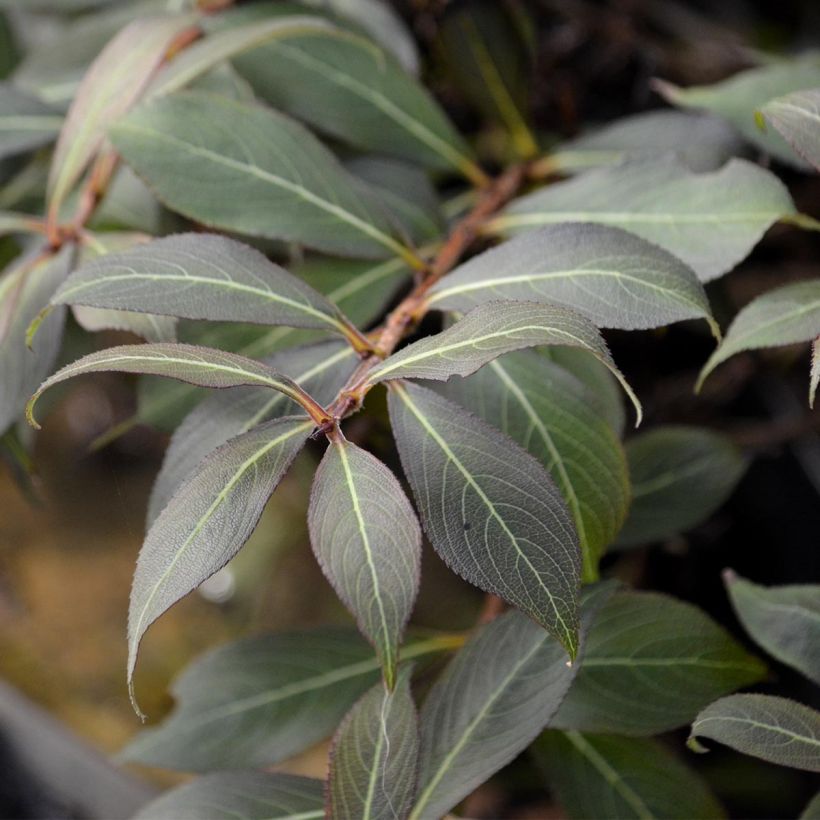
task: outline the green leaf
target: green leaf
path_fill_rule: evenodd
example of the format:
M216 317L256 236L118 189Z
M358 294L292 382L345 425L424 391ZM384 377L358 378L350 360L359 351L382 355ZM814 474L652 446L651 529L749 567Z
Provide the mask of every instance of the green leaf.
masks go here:
M650 162L631 163L588 173L565 182L544 187L511 203L487 228L491 231L514 234L540 226L565 222L587 222L620 227L666 249L690 266L704 282L717 278L730 270L746 257L768 229L778 220L797 214L787 188L770 172L744 160L733 160L718 170L708 173L694 173L675 157Z
M538 345L553 345L577 347L589 351L607 366L620 382L635 405L638 424L641 417L641 404L614 363L597 328L582 315L573 310L535 302L497 301L481 304L444 331L411 344L391 356L372 370L368 380L370 384L401 378L415 378L445 381L454 375L467 376L502 354Z
M26 94L8 83L0 83L0 159L38 148L51 142L58 134L63 122L63 117L59 112L37 99Z
M388 5L379 0L301 0L305 5L338 15L342 19L354 23L365 31L381 46L392 53L403 67L411 74L418 74L419 58L415 42L399 15Z
M289 37L295 34L326 31L342 37L346 34L318 16L302 16L275 18L210 33L186 48L178 55L156 76L145 94L146 99L180 90L223 62L275 39Z
M581 558L572 518L550 476L539 462L507 437L443 397L413 383L395 383L389 394L390 416L402 464L413 491L427 535L437 552L454 571L477 587L497 595L523 610L561 642L572 659L578 651L577 605Z
M735 611L746 631L767 653L804 674L816 683L820 684L820 585L796 585L765 587L754 584L738 576L730 570L725 570L724 580Z
M760 130L755 118L755 112L773 98L820 85L820 60L814 55L807 57L785 60L740 72L724 81L708 86L695 86L683 89L664 82L655 86L669 102L680 107L704 109L723 117L740 131L743 137L753 145L780 160L795 167L803 168L808 167L777 132Z
M759 680L765 674L765 667L743 649L720 627L697 608L660 593L617 592L602 608L589 634L584 657L577 678L551 725L555 728L588 732L646 736L673 729L690 721L699 710L716 698Z
M361 149L409 160L431 168L459 170L476 183L486 178L475 164L469 148L431 95L387 53L366 38L329 32L314 32L271 43L237 58L233 63L260 97L276 108L303 120L321 131Z
M812 352L810 378L809 397L809 403L810 409L814 409L815 398L818 386L820 383L820 334L812 344Z
M393 238L389 220L368 206L355 189L355 184L329 151L302 126L284 116L260 106L202 93L180 92L147 102L119 121L111 131L112 140L125 159L169 207L194 220L210 226L252 235L297 242L332 253L361 257L408 256L409 252Z
M345 718L335 735L331 753L327 792L329 816L337 820L406 820L411 809L416 785L418 762L419 737L416 711L411 694L409 669L404 669L393 692L388 692L381 683L376 684L357 702Z
M246 771L216 773L201 777L170 790L144 807L134 816L134 820L201 820L206 817L210 820L315 820L324 818L323 782L317 780L288 774Z
M799 820L816 820L820 819L820 791L815 796L804 809L800 816Z
M57 256L40 262L29 269L35 258L31 255L15 261L0 279L0 326L5 325L5 334L0 330L0 432L5 431L23 411L27 401L40 382L52 369L60 348L66 309L60 307L47 316L30 348L26 345L26 330L71 268L73 254L70 248L65 248Z
M524 11L502 2L474 2L451 6L443 16L439 29L439 48L450 74L471 102L487 116L503 124L511 136L514 147L520 157L529 158L537 154L539 147L528 126L529 100L532 77L532 63L521 20L515 18Z
M140 313L123 310L93 307L81 304L77 304L72 307L72 312L79 325L89 332L95 332L106 329L113 329L134 333L149 342L171 342L176 341L177 318L149 313ZM78 263L80 269L87 261L118 251L129 249L151 239L143 233L106 231L102 233L93 234L88 232L89 241L81 251ZM52 305L58 296L52 297ZM64 284L58 292L62 292Z
M578 664L568 664L560 646L543 630L519 612L512 611L501 616L477 632L449 664L432 688L421 710L421 742L419 795L410 818L417 820L442 816L472 791L526 748L550 720L573 681ZM586 630L600 605L612 592L612 584L589 589L585 596L583 622Z
M756 298L739 312L728 329L725 339L708 360L699 377L698 388L717 366L732 356L742 351L771 347L810 341L820 336L820 278L798 282L776 288ZM809 394L815 393L812 387Z
M705 737L729 746L738 751L776 764L814 772L820 772L820 713L801 704L784 698L765 695L744 694L720 698L698 714L692 725L689 744L695 751L704 751L696 738Z
M370 647L354 630L326 629L309 632L284 633L246 639L220 647L192 663L171 687L177 706L161 726L142 731L121 754L126 760L157 766L193 771L273 765L298 753L329 736L355 701L379 680L379 664ZM460 639L442 637L409 641L403 648L403 660L425 657L457 648Z
M111 40L90 66L75 94L56 145L48 183L49 219L55 220L65 199L104 142L108 127L138 100L176 37L192 25L195 19L192 15L176 15L136 20L130 23Z
M174 433L166 451L162 467L153 485L147 513L147 524L152 523L176 491L193 472L204 457L233 436L246 432L258 424L297 411L298 407L283 393L262 391L255 388L239 388L229 391L219 391L209 396L190 412ZM292 379L324 406L334 399L356 367L358 358L348 345L336 341L285 350L268 358L265 363L275 371L293 373Z
M745 472L747 464L738 448L725 436L702 428L666 425L636 436L627 441L626 449L632 486L632 504L626 522L617 539L619 546L636 546L666 539L688 530L709 519L726 501Z
M416 598L420 580L421 534L417 518L398 481L389 469L368 452L347 441L338 433L332 440L315 475L308 515L311 544L324 573L346 606L353 614L362 632L374 645L382 665L387 686L392 689L395 683L399 643Z
M592 580L597 573L597 563L606 546L615 538L625 518L629 503L629 480L623 448L606 420L598 410L590 390L563 368L534 351L504 355L467 379L452 379L441 389L445 394L506 434L534 456L549 470L573 515L582 551L585 580Z
M347 161L345 166L349 172L366 183L369 194L374 194L393 216L404 236L417 243L433 242L444 234L444 222L436 191L424 170L403 161L377 156L363 156Z
M202 387L217 388L252 386L272 388L302 403L305 394L291 379L277 373L262 363L234 354L194 345L157 343L151 344L117 346L90 354L62 368L43 382L27 403L26 412L29 422L37 428L33 413L35 403L45 390L72 377L91 373L108 371L160 375Z
M266 503L314 428L314 423L303 417L285 417L268 422L231 439L202 461L198 470L179 489L159 515L147 534L139 556L131 593L128 622L129 644L128 677L131 688L140 642L148 627L165 611L225 565L241 548L254 530Z
M820 89L813 89L786 95L769 101L760 110L766 120L773 125L800 156L820 171Z
M177 316L185 318L279 324L330 331L344 335L348 330L346 322L334 305L308 285L247 245L219 235L187 233L154 240L118 253L105 254L74 272L55 295L53 304L79 304Z
M674 153L692 171L715 171L731 157L742 152L743 144L734 128L716 116L677 111L661 110L624 117L570 141L558 145L546 160L557 172L570 173L598 167L616 165L626 160L652 160Z
M548 226L525 233L471 259L440 280L430 291L429 304L433 308L463 311L477 304L500 299L532 300L552 303L579 310L601 328L646 329L686 319L706 319L716 332L706 296L693 271L666 251L618 228L591 224L571 223Z
M409 268L401 260L395 259L375 264L371 262L330 258L312 258L297 268L297 274L325 294L358 326L366 326L379 316L401 286L408 278ZM129 429L138 422L173 429L199 400L199 389L163 379L144 377L138 387L138 412L105 436L111 441L121 431ZM228 349L252 357L265 357L275 351L300 342L305 331L284 327L278 327L236 343L236 324L211 326L204 329L207 336L199 341L211 346Z
M662 744L651 739L582 734L574 731L568 732L549 731L540 736L532 748L537 761L556 793L559 801L570 818L598 818L602 820L648 820L655 818L686 820L724 817L725 813L704 782Z

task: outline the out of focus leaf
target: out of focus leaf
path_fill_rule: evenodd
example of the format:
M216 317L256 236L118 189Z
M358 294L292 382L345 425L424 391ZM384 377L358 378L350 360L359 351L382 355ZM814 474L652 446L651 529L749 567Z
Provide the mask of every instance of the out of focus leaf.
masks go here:
M695 751L705 751L697 739L706 738L725 744L738 751L776 764L820 773L820 713L802 704L780 697L766 695L742 694L722 698L713 703L698 714L692 725L689 743Z
M695 172L717 170L727 159L742 153L743 143L735 129L718 117L704 114L665 110L634 115L617 120L572 140L558 145L545 161L549 167L563 173L573 173L596 167L616 165L624 161L653 160L670 154L678 157L682 163Z
M256 236L299 242L331 253L364 257L407 256L409 252L393 238L389 220L366 204L356 191L354 182L325 147L304 127L284 116L260 106L197 92L180 92L149 101L118 121L111 132L114 145L128 162L170 208L204 224Z
M699 385L720 364L735 354L744 351L810 341L820 337L820 278L798 282L776 288L756 298L742 309L732 322L723 341L707 362L700 374ZM811 380L810 401L812 405L816 385L815 378L816 366L813 362Z
M26 341L26 330L67 274L72 262L73 251L66 246L57 256L36 263L33 256L14 262L0 279L0 326L6 326L0 342L0 431L5 431L24 409L29 398L53 367L60 347L65 316L65 308L57 308L43 320L29 350Z
M657 593L623 591L615 593L602 608L588 636L584 657L577 677L550 727L585 732L647 736L676 728L692 720L699 710L716 698L759 680L766 673L763 664L737 644L724 630L694 606Z
M723 117L734 126L753 145L787 164L804 169L808 167L777 131L762 131L756 120L756 112L772 99L800 90L815 88L820 85L820 59L815 54L804 57L774 62L744 71L714 85L680 88L668 83L658 83L657 88L666 99L678 107L704 109Z
M48 185L49 218L55 221L63 202L105 140L107 128L137 101L177 36L191 26L195 18L189 15L175 15L166 17L146 18L132 22L110 41L91 65L75 95L59 137L52 162Z
M354 630L324 629L311 632L295 632L251 638L220 647L194 662L173 685L172 692L178 705L162 725L142 731L122 753L126 760L183 770L198 771L272 765L298 753L330 735L355 701L379 680L379 663L370 647ZM455 649L461 641L444 637L408 641L402 649L403 660L426 657Z
M323 781L288 774L253 771L218 772L201 777L170 790L140 809L133 820L204 820L297 820L318 820L324 817Z
M721 818L726 814L704 782L660 743L650 739L584 734L577 732L546 731L533 745L532 750L550 785L555 789L559 801L570 818L610 820L661 818L684 820Z
M806 675L816 683L820 684L820 585L794 585L765 587L754 584L726 570L724 578L729 595L739 619L750 636L769 654Z
M685 531L708 519L727 499L745 472L746 462L737 447L722 435L702 428L667 425L638 435L627 441L626 448L632 485L632 506L617 540L619 546L635 546L668 538Z
M439 30L440 49L449 72L473 105L477 106L485 115L503 124L510 134L516 151L521 157L530 158L538 152L538 146L528 126L529 100L532 66L528 47L519 17L503 0L475 0L471 2L451 5L443 17Z
M8 83L0 83L0 159L40 147L55 139L63 123L63 118L61 114L39 100L26 94Z

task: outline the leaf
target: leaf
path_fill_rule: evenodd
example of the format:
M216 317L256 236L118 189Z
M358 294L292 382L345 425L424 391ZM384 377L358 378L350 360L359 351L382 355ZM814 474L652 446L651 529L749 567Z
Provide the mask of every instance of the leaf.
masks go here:
M742 649L724 630L694 606L657 593L623 591L615 594L602 608L590 632L578 676L550 726L557 729L642 736L657 734L685 724L704 706L716 698L761 679L766 670L762 663Z
M54 222L63 202L105 140L107 128L138 100L174 40L195 22L193 15L175 15L136 20L128 24L106 46L90 66L75 94L57 142L48 182L48 201L49 219Z
M448 8L441 21L438 45L449 73L473 105L490 118L503 124L510 135L517 154L525 159L538 154L539 147L528 126L530 88L532 79L532 63L522 21L516 18L523 16L524 10L499 2L476 2Z
M729 746L738 751L776 764L820 773L820 713L801 704L784 698L765 695L744 694L721 698L700 712L692 724L689 745L697 751L705 751L695 738L705 737Z
M223 62L275 39L313 31L337 32L338 36L345 36L343 32L319 17L305 15L270 19L210 33L182 51L156 76L145 94L146 99L180 90Z
M259 423L297 411L298 407L282 393L262 391L256 388L239 388L229 391L220 391L208 397L194 408L176 430L166 451L162 467L153 485L147 513L149 527L185 479L189 477L203 458L233 436L246 432ZM294 373L292 379L323 405L331 402L347 381L358 361L354 351L342 342L327 342L314 345L285 350L268 358L265 363L276 371Z
M693 171L716 171L731 157L742 152L743 144L734 128L717 116L670 110L660 110L624 117L570 141L558 145L546 161L557 171L569 173L636 160L650 160L674 154Z
M304 750L330 735L355 701L379 680L379 664L369 645L352 630L324 629L308 632L283 633L245 639L218 648L192 663L171 687L177 707L161 726L143 730L121 754L127 761L191 771L273 765ZM457 648L461 639L442 637L408 642L403 649L403 660L421 658Z
M534 456L549 470L573 515L582 551L585 580L592 580L597 573L598 560L606 547L616 536L629 507L629 482L624 451L609 424L596 407L591 391L567 371L534 351L504 355L467 379L451 379L442 389L444 394L506 434Z
M617 436L621 439L626 423L626 418L621 387L609 369L591 354L578 348L560 347L538 349L539 356L558 365L569 372L586 387L593 396L593 405L607 420Z
M776 128L797 153L801 157L820 171L820 88L792 93L769 101L760 110L767 121Z
M55 310L42 322L39 333L29 349L26 343L26 330L68 272L72 263L73 252L66 246L58 255L35 264L35 256L28 256L14 262L0 280L0 317L7 315L9 319L4 337L0 341L0 432L5 431L22 412L32 392L51 370L57 357L62 339L65 311L63 307ZM0 318L0 325L5 322Z
M510 235L544 225L565 222L588 222L620 227L664 248L690 266L704 282L717 278L730 270L746 257L768 229L779 220L797 214L787 188L770 172L744 160L734 159L718 170L708 173L693 173L676 157L651 162L631 163L588 173L566 182L550 185L514 201L488 226L488 230Z
M129 644L128 677L131 686L140 642L148 627L165 611L225 565L241 548L254 530L266 503L314 428L314 423L303 417L284 417L266 423L231 439L204 460L195 474L182 485L159 515L147 534L139 556L131 593L128 622Z
M594 325L575 311L536 302L497 301L481 304L446 330L413 343L389 357L370 372L368 384L400 378L419 378L445 381L454 375L467 376L502 354L539 345L563 345L581 348L590 352L606 365L617 378L635 405L638 424L641 418L641 404L612 360L605 343Z
M411 383L395 383L389 394L390 417L404 472L408 477L428 538L448 566L472 584L497 595L525 612L559 640L573 659L578 651L577 601L581 559L576 535L570 514L552 480L541 464L501 433L432 391Z
M279 324L330 331L343 334L349 333L346 321L335 306L312 288L247 245L215 234L186 233L154 240L117 253L105 254L74 272L55 295L52 303L79 304L177 316L185 318Z
M375 647L383 668L386 685L391 689L395 685L399 643L417 596L420 578L421 533L415 514L398 481L389 469L369 453L344 439L339 433L331 442L314 478L308 515L311 543L322 570L346 606L353 614L362 632Z
M329 258L315 258L307 261L297 269L297 274L323 292L347 314L351 321L360 326L366 326L379 316L410 272L405 263L397 259L379 263ZM139 384L137 413L117 426L119 430L130 429L136 422L158 426L169 425L172 430L198 401L198 390L183 384L145 376ZM299 343L301 331L285 327L273 328L251 339L236 343L236 325L216 325L208 328L208 345L232 350L253 357L264 357L279 349ZM118 434L115 430L107 435L112 439Z
M820 791L815 796L804 809L800 816L799 820L818 820L820 817Z
M812 342L812 351L809 394L809 405L810 409L814 409L815 398L818 386L820 383L820 335Z
M419 67L419 57L414 39L397 13L389 6L378 0L301 0L305 5L334 13L360 26L381 46L393 54L405 70L412 74L417 74Z
M233 63L260 97L275 108L287 112L321 131L363 150L405 159L433 169L457 170L476 183L486 179L484 173L475 165L471 151L435 100L415 78L407 74L392 56L364 37L317 31L271 43L237 58ZM258 13L266 14L264 7Z
M745 472L747 464L738 448L725 436L702 428L672 425L665 425L627 440L626 449L632 485L632 504L626 522L617 539L618 546L636 546L666 539L691 529L712 516L727 500Z
M60 113L36 98L28 95L8 83L0 83L0 159L38 148L51 142L57 135L64 119Z
M725 812L702 780L659 742L648 739L549 731L539 737L532 748L537 761L556 793L559 801L570 818L598 818L602 820L619 820L657 818L688 820L692 818L719 818L725 816Z
M135 815L134 820L201 820L206 817L211 820L309 820L324 818L323 783L319 780L287 774L250 771L216 773L198 778L168 791L145 806Z
M150 342L171 342L176 341L177 318L154 314L93 307L77 304L72 307L72 312L79 325L89 332L94 332L106 329L114 329L133 333ZM149 239L145 234L136 232L118 232L108 231L100 234L88 234L89 242L81 251L79 262L80 267L89 260L111 253L128 249Z
M328 150L300 124L260 106L197 92L179 92L147 102L119 121L110 132L115 147L169 208L205 225L255 236L298 242L327 252L361 257L408 256L409 252L392 237L389 221L364 203L347 173Z
M250 385L271 388L303 403L304 393L292 380L275 372L262 363L234 354L194 345L157 343L151 344L117 346L90 354L62 368L43 382L28 402L26 409L27 418L33 426L38 427L33 414L35 403L46 389L75 376L107 371L161 375L201 387L224 388Z
M730 570L725 570L724 581L737 616L747 632L767 653L804 674L816 683L820 684L820 585L796 585L765 587L754 584L738 576Z
M582 223L572 223L543 227L526 233L479 255L461 265L430 289L429 305L437 309L465 310L477 304L498 299L536 300L572 308L584 314L598 326L623 329L646 329L686 319L705 318L717 335L704 290L691 269L664 250L618 228Z
M806 168L805 164L778 133L770 131L761 131L755 119L755 112L771 99L796 91L820 86L820 60L813 56L780 61L738 73L724 81L708 86L695 86L683 89L664 82L657 83L656 88L668 102L680 107L704 109L722 116L738 129L745 139L755 146L787 164L800 168Z
M363 156L347 161L345 166L349 172L366 183L369 194L374 194L396 220L401 232L415 242L430 242L440 238L444 232L444 221L436 191L424 170L403 161L377 156Z
M329 816L337 820L406 820L412 807L417 775L419 740L417 717L409 686L409 669L404 669L393 692L388 692L380 681L353 706L335 735L331 752L327 791Z
M432 688L421 710L421 739L419 795L411 816L414 820L440 817L527 747L552 717L576 675L577 664L568 664L560 646L543 630L519 612L512 611L501 616L479 630L449 664ZM585 630L601 604L612 592L612 584L605 584L588 590L585 597L583 620Z
M741 310L730 325L725 338L706 363L699 376L698 388L717 366L732 356L742 351L810 341L820 335L820 279L811 279L790 284L774 289L756 298Z

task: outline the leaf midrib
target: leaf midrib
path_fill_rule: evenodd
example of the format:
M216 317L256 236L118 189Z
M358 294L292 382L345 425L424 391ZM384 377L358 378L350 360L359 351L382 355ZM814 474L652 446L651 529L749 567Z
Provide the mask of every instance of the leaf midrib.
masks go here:
M135 124L127 119L116 124L120 131L130 131L137 134L154 138L188 150L194 155L243 173L288 191L306 202L354 228L395 253L403 254L405 250L397 241L374 226L352 213L314 194L305 188L278 175L265 170L258 166L240 162L203 147L198 146L170 134Z
M132 269L128 274L107 274L91 280L78 282L72 287L63 289L60 295L61 301L65 301L65 297L71 297L88 289L93 289L95 285L122 281L132 281L196 283L253 294L269 301L280 303L315 317L339 331L341 323L334 317L309 305L278 294L271 290L259 288L230 279L218 279L192 274L155 274L139 272ZM172 312L162 315L174 315ZM152 313L159 312L153 308Z
M400 385L394 389L422 426L455 466L482 501L508 537L519 556L530 570L539 586L545 593L555 616L563 630L568 646L573 646L573 636L557 607L554 598L549 589L543 583L539 575L527 557L518 545L518 541L492 503L467 469L458 459L447 444L414 403L405 389Z

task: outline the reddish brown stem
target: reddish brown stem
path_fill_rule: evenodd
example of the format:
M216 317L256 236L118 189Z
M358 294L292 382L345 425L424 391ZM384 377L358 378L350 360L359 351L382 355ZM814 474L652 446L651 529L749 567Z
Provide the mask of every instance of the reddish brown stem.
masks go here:
M412 291L388 316L373 345L374 353L362 361L336 399L328 408L328 412L337 422L350 413L358 410L368 389L367 377L371 370L394 351L397 346L427 312L426 295L432 286L455 266L477 238L484 223L490 218L517 193L526 177L526 165L515 165L487 185L473 209L457 223Z

